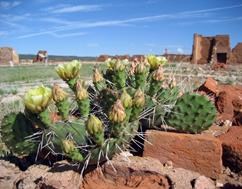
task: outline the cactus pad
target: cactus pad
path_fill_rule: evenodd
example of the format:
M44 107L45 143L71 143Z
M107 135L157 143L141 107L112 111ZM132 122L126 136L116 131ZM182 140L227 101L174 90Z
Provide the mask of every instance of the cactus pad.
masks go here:
M3 122L2 120L1 130L2 140L13 155L24 156L34 152L36 151L38 145L37 144L27 140L26 137L30 136L36 132L31 122L27 119L23 113L11 113L4 117Z
M179 98L178 99L172 111L166 118L166 123L171 126L177 129L177 130L194 133L199 133L204 130L208 129L211 126L215 119L216 115L216 109L212 102L205 96L204 96L197 94L192 93L194 94L185 93L184 95Z

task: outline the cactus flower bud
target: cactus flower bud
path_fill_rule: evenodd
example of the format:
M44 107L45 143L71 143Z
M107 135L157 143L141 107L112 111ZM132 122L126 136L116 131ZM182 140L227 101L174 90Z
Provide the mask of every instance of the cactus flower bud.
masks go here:
M109 113L109 119L113 122L120 123L124 121L126 116L125 110L122 104L121 100L118 99L112 107L110 112Z
M132 97L128 94L126 90L125 89L121 95L120 99L122 103L125 108L130 108L132 105Z
M133 101L133 104L137 107L143 107L145 103L145 97L143 91L140 89L138 89L135 93Z
M84 85L84 82L83 82L79 80L76 82L76 96L78 100L88 99L87 98L89 97L88 92Z
M49 103L52 97L52 93L50 88L46 87L42 86L37 87L33 89L31 89L25 94L24 98L24 102L26 109L27 109L33 113L39 113L45 110Z
M142 62L138 64L137 65L135 69L135 73L137 73L142 74L140 73L145 73L147 70L146 66L144 62Z
M97 135L95 134L103 133L103 129L104 130L102 122L95 116L93 115L91 115L87 121L86 127L89 134L93 136Z
M114 65L114 70L119 71L123 71L125 68L125 64L120 62L119 59Z
M67 98L67 94L58 84L54 84L52 91L53 99L55 102L60 102L66 99Z
M117 59L114 59L108 58L105 62L108 68L108 69L113 70L115 65L117 61Z
M157 57L153 55L150 55L146 57L149 64L150 64L151 70L154 70L158 68L159 66L167 63L167 59L165 57L161 56L157 56Z
M163 67L162 66L158 66L160 67L154 71L152 75L152 78L157 81L161 81L164 80Z
M56 67L56 71L59 76L65 81L68 81L77 77L79 74L81 66L81 63L79 61L75 60L74 60L69 63L61 64Z
M66 140L62 140L62 144L64 152L68 154L72 153L74 151L75 147L75 145L73 141L71 140L70 140L64 139Z
M93 74L93 82L96 83L104 80L103 76L102 75L97 68L95 68Z

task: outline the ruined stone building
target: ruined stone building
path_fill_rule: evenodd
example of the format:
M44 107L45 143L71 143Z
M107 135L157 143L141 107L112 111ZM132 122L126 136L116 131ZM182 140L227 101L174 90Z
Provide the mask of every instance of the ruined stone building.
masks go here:
M19 64L19 56L16 51L12 48L8 47L3 47L1 48L0 49L0 64L11 64L9 65L15 64Z
M195 33L194 36L193 48L192 53L192 57L191 62L194 64L205 64L209 63L211 64L216 63L229 64L238 63L242 63L242 43L238 43L231 51L230 43L230 39L229 35L219 35L206 37Z
M33 60L33 62L42 62L47 63L48 59L48 52L44 50L39 50L36 56Z

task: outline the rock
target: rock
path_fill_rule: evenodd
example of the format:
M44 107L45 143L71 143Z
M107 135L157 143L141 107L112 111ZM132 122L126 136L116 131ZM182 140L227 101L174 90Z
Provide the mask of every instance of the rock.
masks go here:
M223 121L221 126L214 124L207 130L206 130L201 133L203 135L208 135L212 136L217 137L228 132L228 131L232 125L232 122L228 120L225 120L224 123Z
M212 64L212 68L211 66L212 69L217 71L218 70L223 69L227 69L228 68L226 64L216 63Z
M197 92L202 95L207 95L212 102L214 102L217 108L218 112L217 121L221 121L228 120L234 123L232 124L235 125L242 125L242 86L238 85L235 86L231 85L218 85L216 80L212 79L213 78L208 78L199 88L195 90Z
M141 157L133 156L126 159L122 156L118 156L109 163L107 163L103 166L102 171L96 171L88 173L84 178L84 184L82 189L97 188L105 189L122 188L157 188L164 188L169 187L175 189L192 189L191 182L201 175L199 173L183 169L184 168L173 168L169 166L163 166L159 160L149 157ZM112 168L114 167L116 171ZM158 186L158 184L162 186Z
M149 158L134 157L130 156L126 159L121 156L118 156L113 160L108 163L104 164L103 168L89 173L84 177L82 189L91 189L95 188L104 189L117 189L115 188L124 189L134 188L143 189L149 188L156 189L166 189L170 188L169 182L165 176L161 174L161 168L163 167L159 161Z
M217 85L217 81L210 77L198 88L198 91L203 91L208 95L212 95L217 94L218 90Z
M229 93L225 91L223 91L219 93L217 99L216 104L218 112L221 113L220 118L220 119L227 120L232 120L233 118L233 105L231 100L230 97Z
M215 189L216 187L215 188L215 183L210 179L204 176L201 176L199 177L195 180L194 189Z
M213 137L201 135L183 134L158 131L152 130L147 132L146 140L149 140L144 145L144 156L148 156L159 159L162 164L168 161L173 161L174 167L180 167L198 172L212 178L218 178L222 171L222 147L221 142L217 139ZM148 144L149 141L152 145Z
M39 188L66 189L72 188L73 189L79 189L81 185L81 178L79 172L74 171L72 166L66 163L62 163L60 168L55 167L51 168L47 166L41 165L34 165L30 167L29 167L27 171L21 173L15 181L15 185L16 189L22 187L20 188L26 189Z
M3 189L13 188L13 184L18 176L21 172L15 165L3 160L0 160L0 188Z
M220 120L229 120L233 122L233 125L242 125L242 86L223 85L219 85L218 88L219 93L216 100L216 105L217 109L220 114L218 118Z
M163 166L159 160L149 157L140 157L127 155L127 153L122 153L122 155L117 155L110 161L93 171L89 170L87 174L82 178L77 167L70 164L66 161L57 162L52 168L44 165L34 165L30 167L24 172L21 171L12 164L5 161L0 161L0 188L27 189L45 189L49 188L53 189L60 188L66 188L91 189L95 188L106 189L112 189L116 188L127 189L136 188L141 189L150 188L155 189L157 188L162 189L166 188L179 189L193 189L196 179L202 177L199 173L181 168L174 168L171 166ZM241 186L242 178L240 179L228 178L226 177L219 181L220 185L231 186ZM209 180L207 177L202 180ZM171 161L166 163L171 164Z
M221 140L223 148L223 163L224 165L229 167L232 171L238 172L242 171L242 127L240 127L232 126L229 130L229 132L223 135L219 136L220 141Z

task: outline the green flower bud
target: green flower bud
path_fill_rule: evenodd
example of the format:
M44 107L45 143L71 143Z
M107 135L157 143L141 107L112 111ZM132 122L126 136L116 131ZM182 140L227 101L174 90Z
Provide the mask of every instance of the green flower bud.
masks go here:
M137 107L143 107L145 103L145 97L143 91L140 89L138 89L135 93L133 100L133 104Z
M95 68L93 74L93 82L96 83L104 80L103 76L102 75L97 68Z
M109 113L109 117L110 121L118 123L120 123L124 121L126 116L125 110L122 104L121 100L118 99L112 107L110 112Z
M141 74L147 72L148 71L146 66L144 62L142 62L138 64L137 65L135 68L135 73Z
M67 154L68 154L72 153L75 149L75 145L73 141L71 140L70 140L64 139L66 140L62 140L62 144L64 152Z
M37 87L33 89L31 89L25 94L24 98L24 102L26 109L27 109L33 113L39 113L45 110L49 103L52 97L52 93L50 88L46 87L42 86Z
M115 65L117 61L117 59L113 59L109 58L105 61L108 68L108 69L113 70L114 70Z
M79 61L75 60L74 60L69 63L61 64L56 67L56 71L59 76L65 81L68 81L77 77L79 74L81 66L81 63Z
M76 96L78 100L88 99L87 98L89 97L88 92L84 85L84 82L79 80L76 82Z
M159 66L167 63L167 59L165 57L161 56L157 56L157 57L153 55L150 55L146 57L147 60L150 65L152 71L153 70L154 70L158 68Z
M125 68L125 64L121 63L119 60L115 63L114 68L114 70L119 71L123 71Z
M86 126L88 133L92 136L94 136L100 133L103 133L104 130L102 122L95 116L94 115L90 115L89 119L87 121L87 128Z
M132 97L128 94L126 90L125 89L121 95L120 99L122 103L125 108L130 108L132 105Z
M160 67L154 71L152 75L152 78L157 81L161 81L164 80L163 67L162 66L158 66Z
M55 102L60 102L66 99L67 98L67 94L58 84L54 84L52 91L53 99Z

